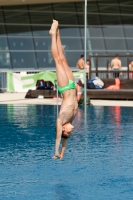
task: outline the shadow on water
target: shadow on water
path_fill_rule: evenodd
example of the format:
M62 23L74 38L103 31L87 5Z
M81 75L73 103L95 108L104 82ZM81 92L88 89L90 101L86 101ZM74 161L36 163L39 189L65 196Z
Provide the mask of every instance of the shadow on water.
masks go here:
M55 200L69 200L67 199L72 200L76 200L74 199L80 200L80 198L78 198L78 195L76 193L72 192L72 188L71 188L67 185L63 184L65 183L62 183L55 185L55 189L56 195L55 196Z

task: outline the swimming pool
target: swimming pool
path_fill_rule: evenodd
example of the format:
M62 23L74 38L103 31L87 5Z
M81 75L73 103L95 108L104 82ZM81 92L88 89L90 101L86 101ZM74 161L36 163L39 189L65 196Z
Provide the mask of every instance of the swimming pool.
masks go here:
M78 113L74 122L75 130L70 140L63 160L54 160L51 158L54 153L55 133L56 106L38 105L0 105L0 111L1 115L0 124L0 199L5 200L90 200L118 200L133 199L133 145L133 108L127 107L108 107L88 106L86 121L84 118L84 112L83 107L79 108Z

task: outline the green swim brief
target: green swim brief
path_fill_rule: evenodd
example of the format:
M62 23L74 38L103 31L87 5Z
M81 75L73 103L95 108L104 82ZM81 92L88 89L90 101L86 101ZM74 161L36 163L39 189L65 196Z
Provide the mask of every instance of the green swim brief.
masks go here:
M58 87L59 94L60 92L62 94L64 91L77 88L75 87L75 83L71 80L69 80L69 82L66 86L62 87Z

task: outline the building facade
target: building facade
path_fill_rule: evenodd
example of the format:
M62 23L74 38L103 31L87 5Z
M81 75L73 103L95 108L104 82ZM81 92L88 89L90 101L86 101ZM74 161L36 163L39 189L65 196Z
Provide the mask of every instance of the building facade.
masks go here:
M52 19L57 19L59 22L61 35L64 51L71 69L76 69L76 63L81 54L84 54L84 1L78 2L66 2L56 3L34 4L24 5L2 6L0 8L0 71L6 72L7 71L35 71L54 70L55 66L50 52L51 42L49 31L51 25ZM97 1L87 1L87 56L92 55L113 55L118 52L121 55L132 54L133 50L133 2L130 0L111 0L105 1L101 0ZM100 67L105 67L105 58L101 58L99 62ZM123 65L126 65L126 59L122 57Z

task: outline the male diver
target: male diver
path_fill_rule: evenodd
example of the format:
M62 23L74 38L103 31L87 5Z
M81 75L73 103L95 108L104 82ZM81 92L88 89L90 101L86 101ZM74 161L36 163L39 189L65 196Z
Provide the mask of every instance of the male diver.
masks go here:
M77 113L78 105L76 98L76 92L74 80L74 77L71 70L68 65L66 58L65 58L61 42L59 30L58 25L58 21L55 20L54 19L50 30L49 33L51 36L52 41L51 46L51 51L56 67L56 71L58 87L58 91L62 94L62 102L59 114L56 121L56 134L55 151L55 155L52 157L62 159L64 155L68 141L68 139L73 131L74 129L74 125L73 127L72 122L75 117ZM61 152L59 152L59 148L61 140L62 137L62 147Z

